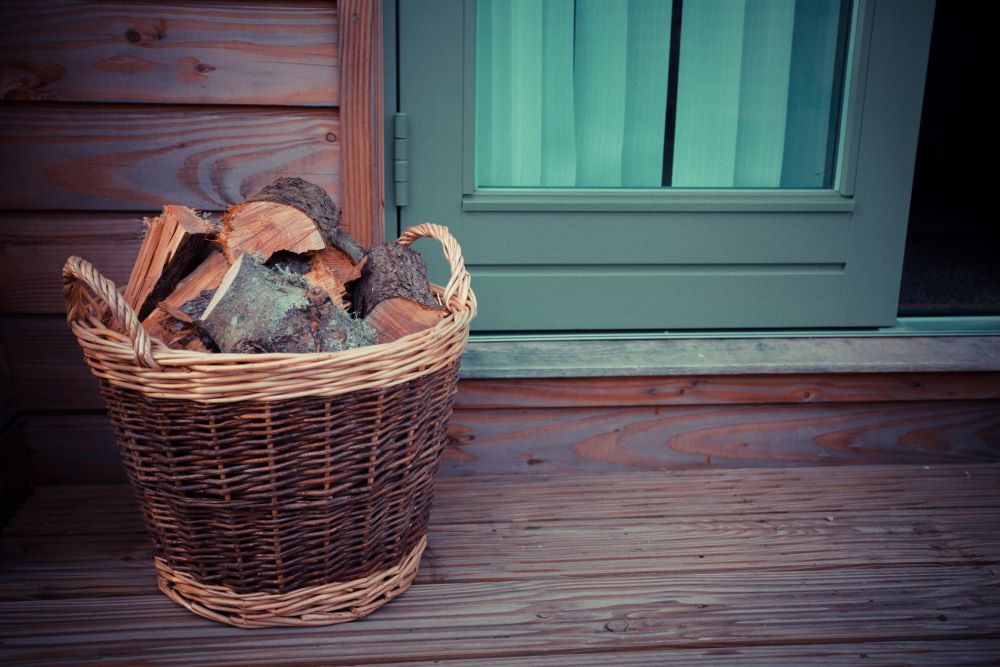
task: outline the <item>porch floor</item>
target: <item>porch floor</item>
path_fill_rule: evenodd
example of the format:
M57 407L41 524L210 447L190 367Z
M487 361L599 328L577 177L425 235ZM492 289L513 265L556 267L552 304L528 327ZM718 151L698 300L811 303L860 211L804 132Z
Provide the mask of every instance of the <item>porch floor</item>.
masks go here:
M1000 664L1000 464L918 466L906 465L446 478L439 481L429 545L416 584L405 594L366 619L339 626L299 629L240 630L202 619L175 605L156 590L149 546L128 486L39 487L0 535L0 663L253 665L290 663L355 664L429 663L455 665L754 664Z

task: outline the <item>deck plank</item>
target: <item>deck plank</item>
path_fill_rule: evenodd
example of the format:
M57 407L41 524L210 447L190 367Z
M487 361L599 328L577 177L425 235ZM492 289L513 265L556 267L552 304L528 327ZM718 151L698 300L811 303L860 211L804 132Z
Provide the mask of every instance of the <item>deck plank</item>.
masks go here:
M77 660L127 661L139 658L158 664L194 664L211 654L212 665L245 664L266 659L294 661L319 660L336 664L398 660L529 656L539 653L666 649L697 645L715 648L799 644L994 638L999 635L993 620L1000 615L1000 577L983 567L953 567L944 572L926 568L861 569L803 573L789 572L742 574L662 575L630 578L546 579L507 582L418 585L374 616L347 626L248 632L194 617L160 595L90 600L61 600L0 603L0 631L8 654L14 662Z
M43 487L36 492L0 536L0 660L20 664L156 663L233 665L320 662L327 664L396 663L590 665L614 661L632 664L770 664L778 660L854 665L863 653L879 664L992 664L1000 654L1000 465L874 466L571 475L531 478L498 475L440 480L429 545L416 585L405 595L365 620L342 626L248 632L219 625L187 613L155 591L148 544L128 486Z
M529 522L481 526L464 524L433 527L417 580L417 584L495 582L559 577L638 576L656 573L688 573L826 570L862 566L877 568L920 565L941 568L959 565L1000 565L1000 511L904 510L885 517L856 512L840 514L834 520L818 515L777 519L768 515L750 515L734 520L678 520L637 522L595 521L569 526ZM122 532L98 535L38 536L9 535L3 539L0 554L6 565L0 568L0 600L49 599L83 597L91 598L149 594L153 589L152 549L136 516Z
M901 667L942 666L965 666L994 667L1000 654L1000 640L965 640L960 641L865 643L842 645L797 645L787 646L709 649L694 648L668 651L650 651L630 654L627 662L606 653L574 654L531 656L531 667L605 667L616 664L645 665L661 667L712 666L773 667L777 664L793 665L820 664L826 667L856 667L860 664L891 665ZM497 667L524 666L524 658L508 658L465 660L436 660L429 662L388 663L388 665L407 665L414 667L433 664L443 667Z

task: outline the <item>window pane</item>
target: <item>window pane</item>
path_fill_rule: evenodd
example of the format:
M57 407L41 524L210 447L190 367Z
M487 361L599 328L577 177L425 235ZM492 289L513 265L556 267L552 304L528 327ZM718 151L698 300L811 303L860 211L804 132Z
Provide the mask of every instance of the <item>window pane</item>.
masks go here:
M831 186L847 27L847 0L481 0L477 4L476 107L476 182L483 187L658 187L819 188Z

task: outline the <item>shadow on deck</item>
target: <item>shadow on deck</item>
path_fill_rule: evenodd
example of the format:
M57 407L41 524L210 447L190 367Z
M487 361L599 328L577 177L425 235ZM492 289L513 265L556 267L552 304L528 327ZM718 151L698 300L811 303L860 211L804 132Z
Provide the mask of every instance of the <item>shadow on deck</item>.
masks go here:
M0 663L249 665L301 663L338 664L430 663L456 665L754 664L832 664L955 665L1000 663L1000 464L918 466L898 465L553 475L548 477L480 476L440 480L428 548L416 583L406 594L363 620L338 626L247 631L220 625L188 613L158 592L140 516L127 485L40 487L0 535Z

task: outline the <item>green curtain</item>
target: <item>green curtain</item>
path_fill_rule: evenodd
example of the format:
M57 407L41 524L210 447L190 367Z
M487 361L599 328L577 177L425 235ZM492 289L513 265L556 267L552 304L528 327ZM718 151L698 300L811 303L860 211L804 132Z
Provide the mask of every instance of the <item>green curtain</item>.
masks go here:
M662 184L673 3L669 0L480 0L477 4L476 107L476 183L486 187L548 187L659 188ZM830 160L835 124L835 86L839 86L840 0L685 0L682 12L671 186L678 187L746 188L827 187L832 171Z
M498 187L656 187L660 185L666 92L671 3L660 0L481 0L477 5L476 114L477 184Z

